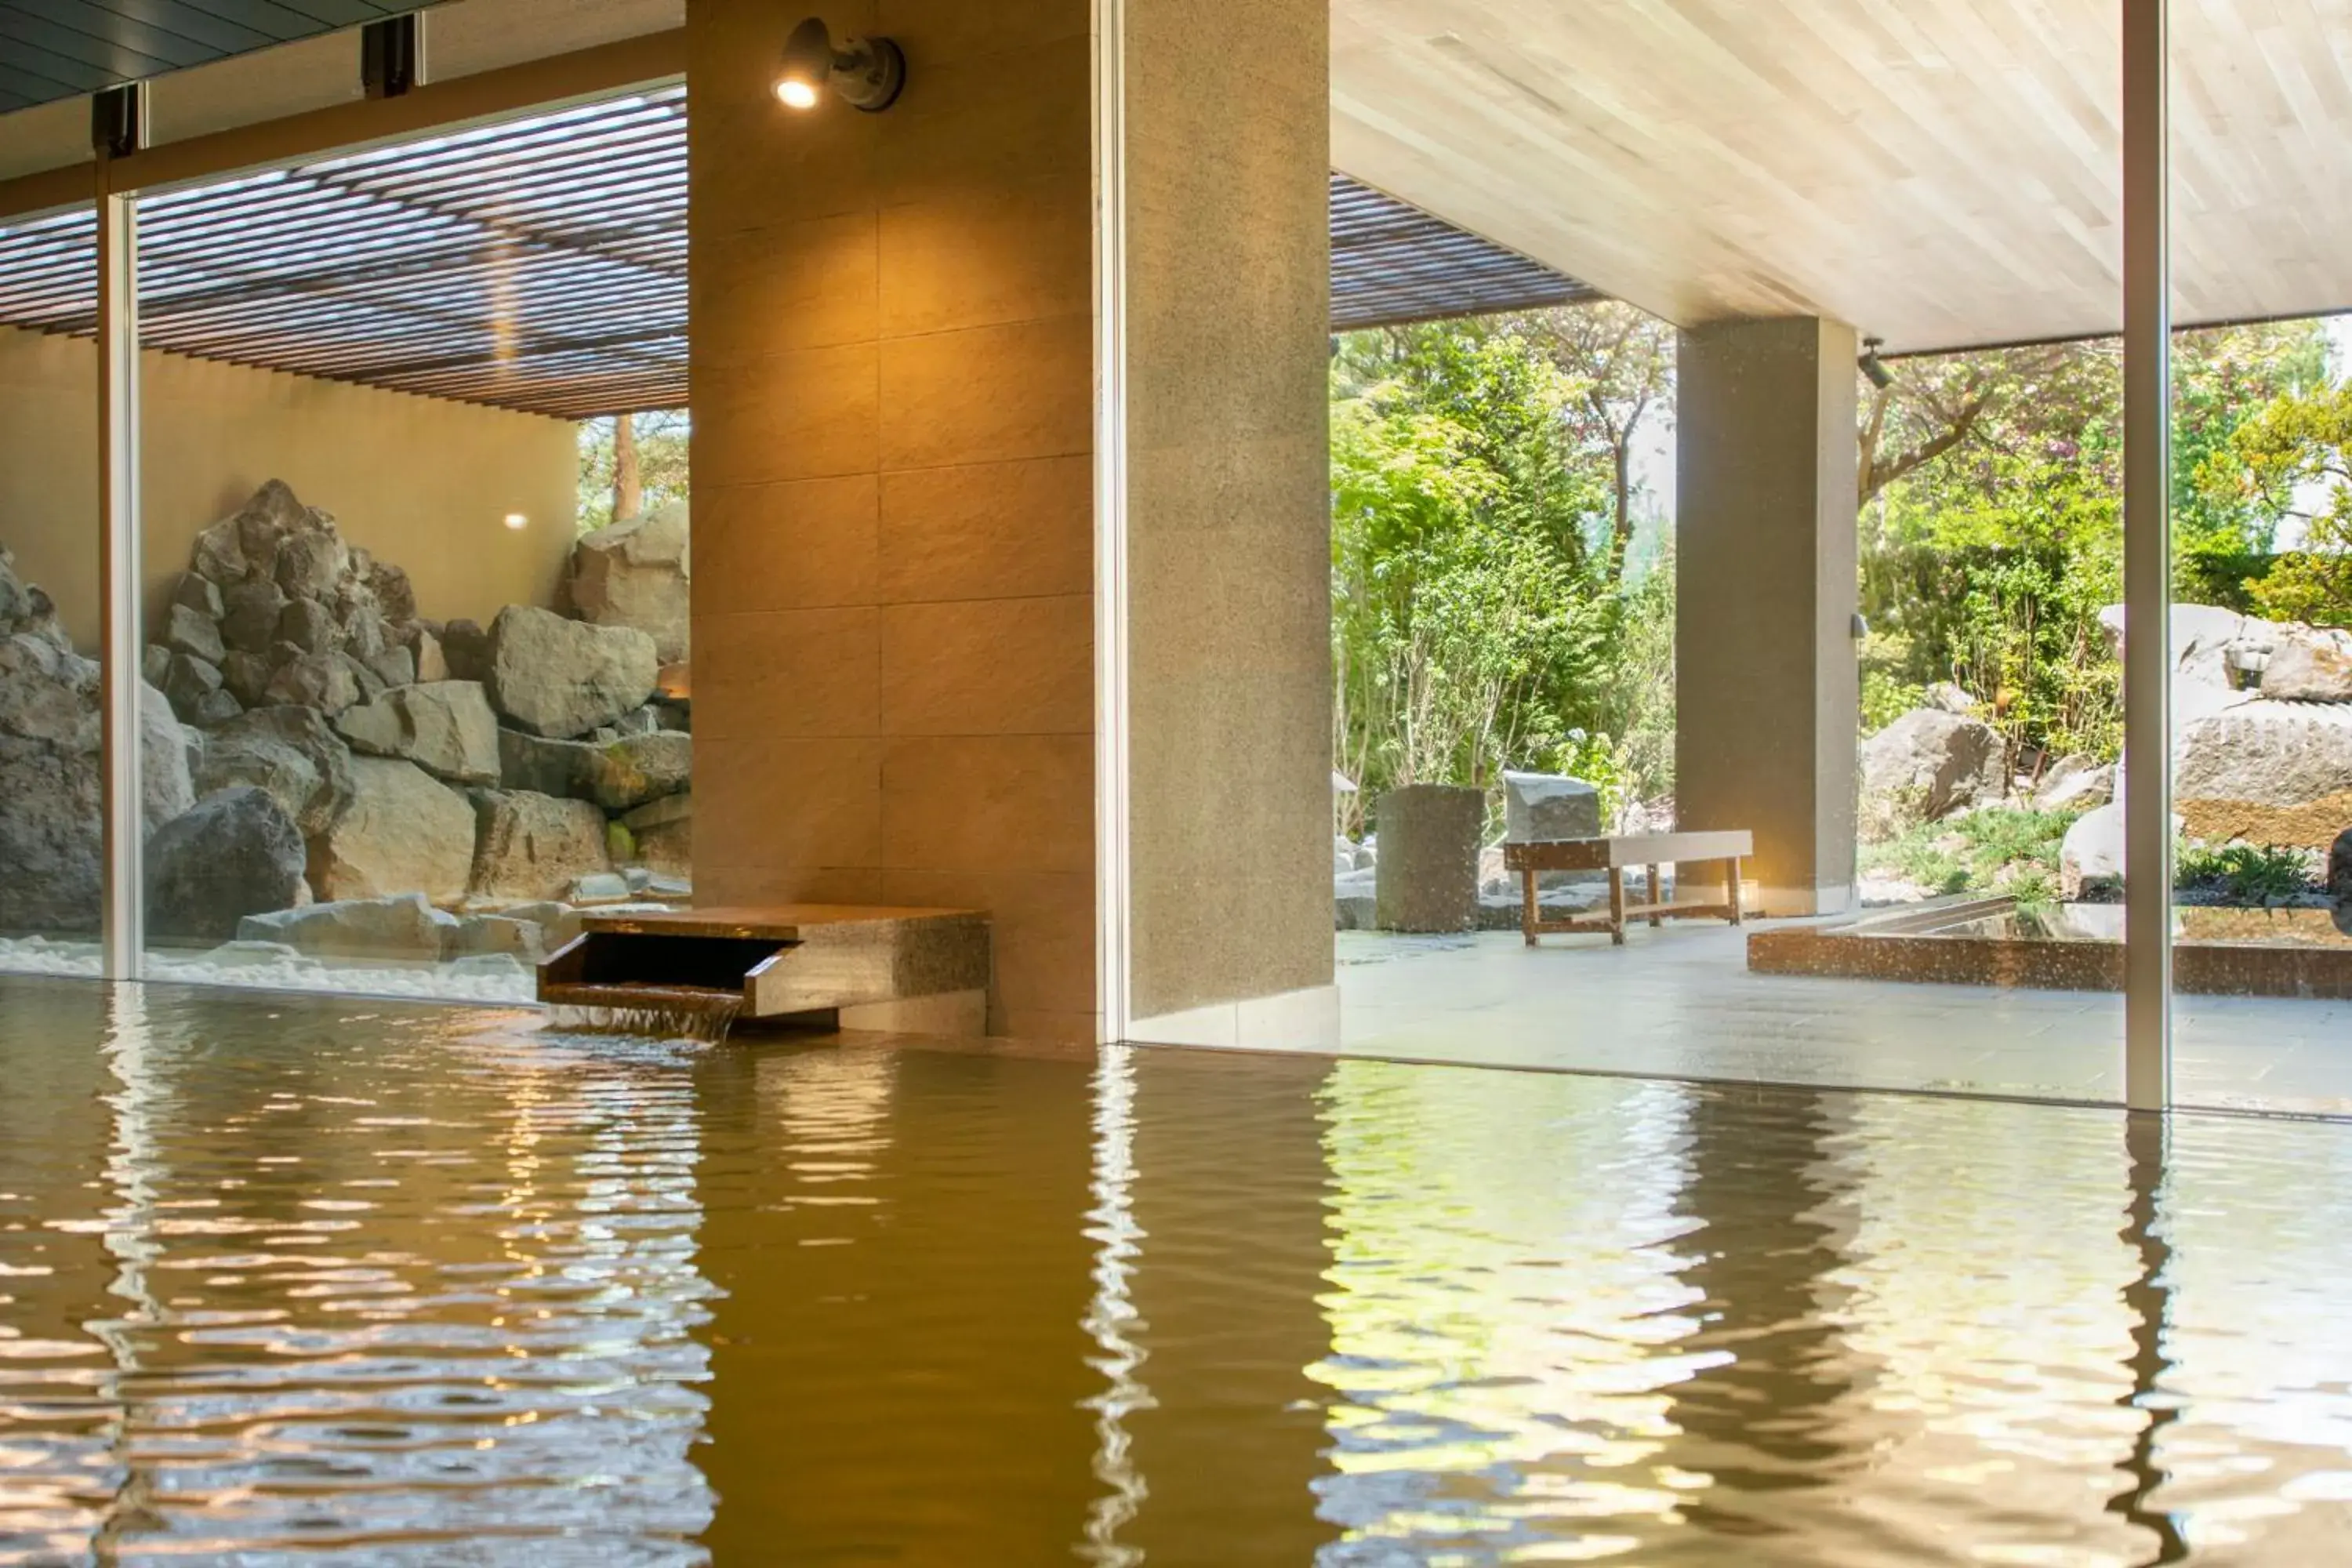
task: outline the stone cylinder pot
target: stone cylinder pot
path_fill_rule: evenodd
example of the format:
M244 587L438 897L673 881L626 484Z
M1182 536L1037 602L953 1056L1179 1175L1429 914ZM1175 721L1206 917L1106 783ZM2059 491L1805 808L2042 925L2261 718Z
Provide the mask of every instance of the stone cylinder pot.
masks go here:
M1375 925L1381 930L1417 932L1457 931L1475 928L1477 917L1477 864L1486 815L1486 792L1467 786L1418 784L1399 787L1381 796L1378 806L1379 853L1375 882Z

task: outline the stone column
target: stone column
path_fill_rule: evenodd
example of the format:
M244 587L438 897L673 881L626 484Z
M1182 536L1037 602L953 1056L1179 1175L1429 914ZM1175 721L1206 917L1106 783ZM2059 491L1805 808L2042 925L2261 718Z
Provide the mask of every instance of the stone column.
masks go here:
M1328 0L1270 0L1209 7L1129 2L1121 32L1125 159L1127 512L1131 1009L1138 1038L1223 1044L1334 1042L1339 1011L1332 984L1328 447Z
M1856 525L1857 447L1856 337L1851 327L1814 318L1721 321L1680 334L1677 405L1676 794L1679 825L1685 829L1752 829L1757 846L1748 873L1762 883L1761 910L1775 916L1837 911L1848 906L1854 879L1858 679L1853 619L1858 608Z

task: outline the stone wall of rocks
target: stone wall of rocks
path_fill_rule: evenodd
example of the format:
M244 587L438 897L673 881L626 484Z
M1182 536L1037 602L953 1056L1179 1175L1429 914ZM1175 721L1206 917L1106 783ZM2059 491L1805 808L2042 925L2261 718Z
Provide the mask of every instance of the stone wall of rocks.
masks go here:
M544 923L551 908L689 893L692 747L686 671L684 510L593 534L578 550L564 597L584 618L509 605L488 626L425 618L401 567L347 546L331 518L273 479L236 513L203 531L146 652L150 930L160 941L278 942L306 932L411 931L404 956L431 959L488 951L538 954L541 942L464 922ZM93 931L98 900L98 666L75 653L45 595L16 579L0 551L0 932ZM415 900L455 923L410 918Z

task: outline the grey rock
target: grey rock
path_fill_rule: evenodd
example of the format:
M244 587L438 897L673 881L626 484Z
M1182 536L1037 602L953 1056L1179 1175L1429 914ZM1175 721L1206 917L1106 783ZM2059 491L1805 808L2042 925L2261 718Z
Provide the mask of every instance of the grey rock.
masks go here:
M2212 843L2233 840L2326 850L2352 812L2352 705L2276 700L2265 697L2208 716L2181 728L2176 743L2174 797L2191 835Z
M219 587L208 579L194 573L183 573L174 589L173 602L194 611L210 620L218 622L225 614L224 600Z
M501 952L471 954L453 959L447 963L446 972L455 979L488 979L526 982L530 977L528 969L514 954Z
M256 655L266 655L278 638L278 629L288 605L287 598L271 580L261 578L236 582L223 592L224 612L220 628L226 646Z
M337 721L337 731L356 751L373 755L405 758L440 778L462 784L495 784L500 781L500 732L479 683L446 680L428 685L409 685L387 690L372 701L347 710Z
M2116 792L2116 770L2113 764L2102 764L2088 755L2073 755L2060 759L2046 770L2030 802L2033 810L2043 812L2092 809L2112 801Z
M243 714L244 707L234 694L225 689L215 689L199 698L192 706L186 717L187 722L207 731Z
M1475 788L1423 784L1399 787L1381 796L1377 810L1381 849L1375 873L1376 920L1379 929L1412 931L1456 931L1474 928L1477 916L1476 868L1486 809L1485 793Z
M372 664L392 646L388 627L383 617L372 608L362 608L342 616L343 647L363 663Z
M212 525L199 532L192 548L191 569L225 589L247 579L247 564L241 547L236 520L233 517Z
M1979 721L1937 709L1918 709L1902 716L1864 743L1861 753L1860 830L1864 843L1890 839L1923 823L1943 819L1959 810L2000 802L2007 792L2004 749L1999 734Z
M2340 900L2352 900L2352 828L2347 828L2337 836L2330 846L2326 872L2326 886L2330 894Z
M488 688L493 706L519 727L548 738L581 735L644 704L655 690L659 667L652 637L627 626L602 626L572 620L530 606L509 605L501 610L491 628Z
M460 618L447 622L438 637L450 678L487 681L490 667L490 648L488 634L472 620Z
M0 641L0 931L62 933L93 931L98 923L101 852L101 782L97 666L37 637L21 633ZM142 822L149 832L189 809L194 798L189 777L189 735L172 717L162 694L142 686Z
M465 797L405 760L363 757L352 758L353 798L350 810L313 846L314 887L322 898L332 900L371 899L414 891L435 900L455 900L464 895L473 868L476 812Z
M278 542L274 576L279 587L291 598L310 598L324 602L331 599L350 563L347 547L331 527L309 527L289 531Z
M2061 846L2060 892L2064 901L2102 900L2119 897L2124 888L2126 853L2124 805L2119 802L2095 808L2076 820L2067 830ZM2176 836L2184 825L2177 815L2173 822Z
M146 644L142 651L142 678L147 684L161 687L165 684L173 655L173 650L160 644Z
M1976 700L1957 683L1946 681L1930 685L1922 695L1921 704L1923 708L1959 715L1970 715L1977 706Z
M384 618L394 623L414 619L418 610L412 583L404 569L390 563L372 562L366 579Z
M625 877L608 871L583 876L572 884L568 894L570 901L578 904L609 903L626 900L631 893Z
M508 953L528 964L538 965L553 950L548 927L532 919L520 918L511 912L462 916L458 928L451 935L444 956L451 958L489 953Z
M307 654L328 654L342 648L345 635L331 611L318 600L296 597L285 605L277 631L277 640L289 643Z
M2282 627L2277 641L2271 649L2260 677L2260 692L2265 700L2333 703L2352 701L2352 632L2294 626Z
M341 655L303 653L287 662L273 673L264 690L265 703L306 706L334 716L361 700L360 684Z
M690 609L689 521L687 503L677 502L585 535L574 549L566 586L569 603L582 620L596 625L635 627L653 637L660 662L676 662L688 656Z
M433 681L456 678L445 656L439 637L432 632L420 627L415 640L408 645L415 662L415 679L419 681Z
M184 605L174 603L167 608L162 642L175 652L186 654L216 666L226 652L219 628L211 619Z
M573 796L592 767L596 748L586 742L549 739L502 727L496 736L500 757L500 781L504 788L560 796Z
M197 786L206 795L243 784L261 787L274 797L308 839L327 834L352 806L357 790L351 752L319 711L296 705L257 708L216 729L210 735L194 775Z
M1526 842L1598 837L1601 831L1601 800L1598 787L1588 782L1561 775L1506 772L1503 776L1507 841Z
M484 791L477 798L478 833L470 889L476 897L546 900L560 897L581 879L609 872L603 814L589 803L526 792Z
M339 650L331 657L351 678L358 692L360 700L372 701L387 689L384 682L370 667L346 650Z
M375 898L343 900L247 917L239 923L238 941L277 942L310 956L437 962L459 923L457 918L436 909L419 892Z
M604 742L553 740L506 728L498 733L501 781L506 787L593 801L609 812L625 812L690 787L691 737L673 731L628 736Z
M268 793L247 784L210 795L156 831L146 847L146 907L149 928L157 938L215 942L234 937L246 916L289 908L299 901L304 889L305 852L303 839L293 820Z
M664 728L661 721L662 711L658 705L650 702L617 718L610 727L621 737L654 734Z
M627 813L620 822L632 837L634 861L661 877L688 878L692 871L692 795L686 793L661 798Z
M224 658L221 668L224 688L232 693L245 708L260 707L273 668L264 656L233 647Z
M362 658L362 662L387 689L394 689L418 683L415 655L409 647L394 644L383 648L373 657Z
M162 688L174 712L184 721L193 722L198 703L205 697L220 690L224 680L219 669L212 664L184 653L174 653L171 657Z

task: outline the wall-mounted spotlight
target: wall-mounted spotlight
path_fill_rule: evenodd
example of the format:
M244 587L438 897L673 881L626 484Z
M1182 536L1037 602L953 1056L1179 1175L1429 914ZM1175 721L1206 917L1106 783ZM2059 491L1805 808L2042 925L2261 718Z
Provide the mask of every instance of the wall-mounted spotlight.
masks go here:
M797 25L786 42L772 91L785 107L803 110L815 107L827 86L845 102L865 112L878 112L889 107L903 89L906 74L904 57L898 47L888 37L848 37L836 48L825 21L813 16Z
M1864 339L1864 351L1858 360L1858 368L1873 385L1882 391L1891 387L1895 379L1894 374L1881 357L1880 349L1883 339L1874 336Z

